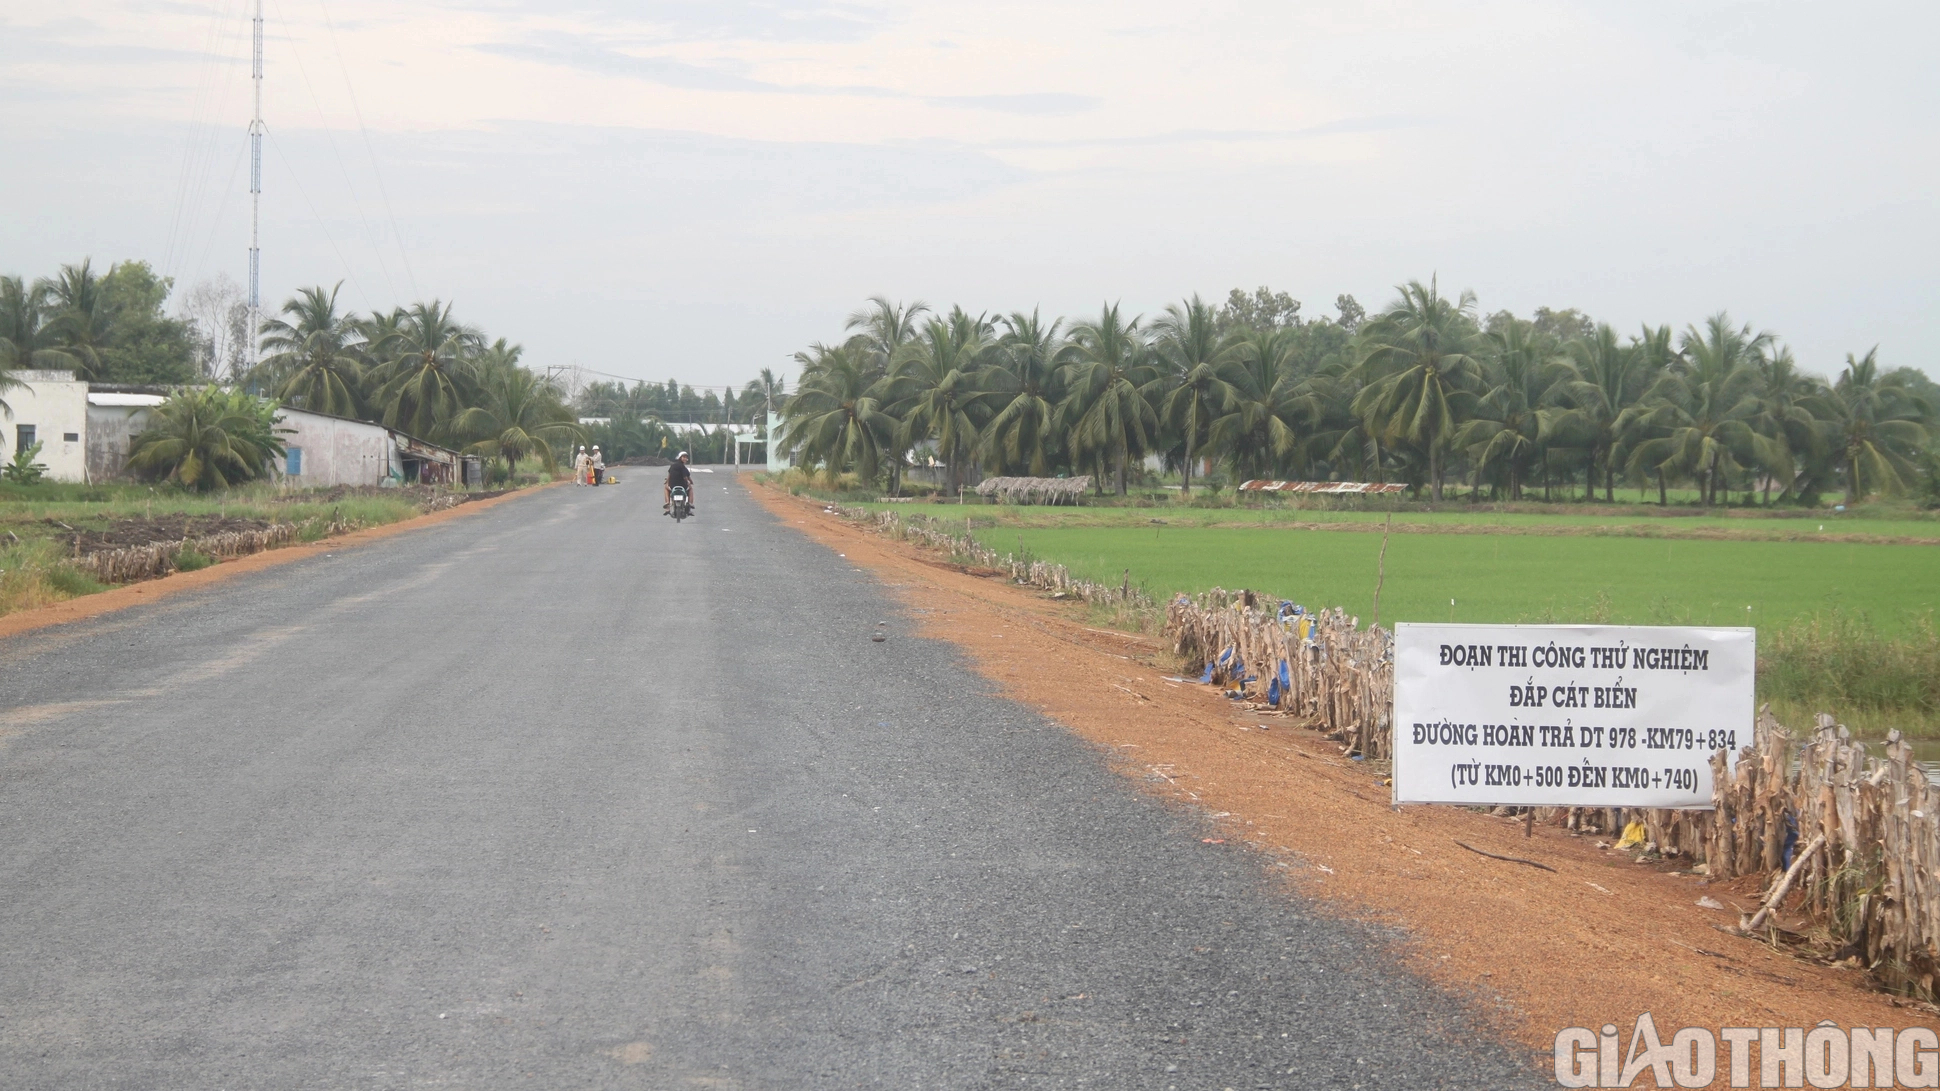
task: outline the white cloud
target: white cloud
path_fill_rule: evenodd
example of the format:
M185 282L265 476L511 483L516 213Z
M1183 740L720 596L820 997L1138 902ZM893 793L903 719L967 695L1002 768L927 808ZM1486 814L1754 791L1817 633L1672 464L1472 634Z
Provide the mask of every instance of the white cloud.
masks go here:
M539 361L608 358L648 312L667 359L640 362L644 374L722 381L774 363L875 291L990 308L1090 309L1107 296L1148 311L1184 294L1271 283L1325 311L1342 290L1376 304L1395 282L1437 271L1493 307L1578 306L1620 324L1694 321L1719 308L1783 333L1821 371L1878 340L1889 364L1940 360L1932 261L1940 225L1926 182L1940 165L1936 93L1921 52L1940 24L1930 5L1509 0L1268 3L817 3L481 0L409 7L366 0L270 0L265 294L349 275L374 303L417 290L459 299ZM240 260L244 209L233 169L248 111L246 4L25 0L0 29L0 140L34 170L0 172L0 201L36 214L0 220L6 270L38 273L79 255L168 257L182 275Z

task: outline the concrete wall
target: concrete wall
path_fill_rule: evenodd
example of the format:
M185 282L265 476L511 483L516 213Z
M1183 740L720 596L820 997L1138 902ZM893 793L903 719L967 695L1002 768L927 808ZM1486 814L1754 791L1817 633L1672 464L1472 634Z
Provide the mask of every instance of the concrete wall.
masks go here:
M6 402L12 413L0 413L0 459L10 460L14 456L21 426L33 427L34 441L43 444L36 461L46 465L48 477L57 481L82 482L88 480L86 437L87 427L87 383L76 381L71 371L20 370L9 373L19 384L0 392L0 402Z
M126 475L128 459L133 438L147 427L150 416L150 407L135 405L99 405L91 398L87 408L86 453L88 473L91 481L107 481Z
M296 487L324 487L336 485L373 486L382 484L387 477L400 473L395 444L389 431L382 426L286 408L279 412L279 427L290 430L280 436L287 447L302 451L300 472L294 476L281 473L289 466L287 458L277 466L281 480Z

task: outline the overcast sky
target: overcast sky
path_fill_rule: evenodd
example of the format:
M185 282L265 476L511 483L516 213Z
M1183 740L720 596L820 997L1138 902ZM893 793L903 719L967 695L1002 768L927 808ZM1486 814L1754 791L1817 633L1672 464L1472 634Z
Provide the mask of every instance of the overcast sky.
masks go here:
M1939 81L1927 52L1940 36L1940 4L1510 0L1178 4L1148 0L832 3L815 0L267 0L262 295L272 308L299 286L344 280L343 300L360 310L431 296L455 300L463 317L526 346L531 365L575 363L620 375L737 385L811 340L839 337L843 317L871 293L978 310L1092 314L1105 299L1148 314L1181 297L1271 284L1325 315L1343 291L1376 310L1410 277L1477 291L1485 311L1575 306L1630 333L1644 322L1688 325L1719 309L1785 337L1807 368L1824 373L1877 343L1884 363L1940 370ZM249 0L9 0L0 24L0 271L44 276L64 261L144 258L187 285L246 272Z

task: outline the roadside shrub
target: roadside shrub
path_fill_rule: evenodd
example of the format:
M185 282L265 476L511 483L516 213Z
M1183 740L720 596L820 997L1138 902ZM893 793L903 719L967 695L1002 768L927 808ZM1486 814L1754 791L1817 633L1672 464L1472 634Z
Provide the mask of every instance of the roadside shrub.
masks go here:
M214 559L192 548L185 548L177 551L171 559L174 568L179 571L194 571L208 567L214 563Z
M45 570L42 575L43 582L65 597L78 597L106 590L107 586L66 564L60 564Z
M1879 633L1865 616L1831 609L1782 627L1760 631L1759 677L1766 697L1830 711L1856 710L1873 713L1905 712L1926 721L1940 716L1940 636L1931 613L1918 620L1911 631L1895 638Z
M201 492L269 476L271 459L282 456L284 447L275 427L276 404L243 392L210 387L175 393L152 411L151 424L131 442L128 468L145 480L166 482Z
M14 484L22 486L33 486L39 484L46 473L47 467L35 460L45 444L37 442L28 447L17 451L11 461L0 469L0 477Z

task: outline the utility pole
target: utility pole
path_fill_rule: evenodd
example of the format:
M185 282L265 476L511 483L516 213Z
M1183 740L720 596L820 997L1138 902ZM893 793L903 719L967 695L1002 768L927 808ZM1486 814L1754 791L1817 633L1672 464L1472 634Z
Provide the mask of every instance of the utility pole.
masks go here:
M262 113L263 49L264 25L262 0L255 0L252 28L252 79L254 95L254 109L249 129L251 166L250 189L252 199L251 220L251 236L248 265L248 343L244 357L252 367L258 362L260 321L259 273L260 269L259 228L262 161L262 141L264 133Z

